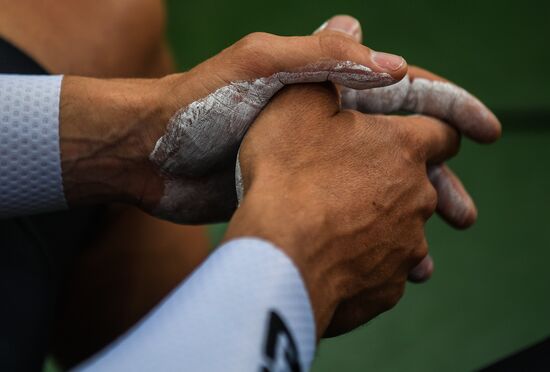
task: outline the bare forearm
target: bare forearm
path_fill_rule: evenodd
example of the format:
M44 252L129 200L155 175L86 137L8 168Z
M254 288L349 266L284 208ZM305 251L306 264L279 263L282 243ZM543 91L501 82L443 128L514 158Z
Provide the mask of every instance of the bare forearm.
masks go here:
M163 134L154 132L162 130L162 126L152 124L164 121L156 89L155 80L105 80L75 77L65 77L62 85L60 109L60 147L64 190L69 205L117 200L136 202L136 198L147 197L147 189L152 188L163 187L149 182L157 178L145 176L155 172L148 159L148 155L152 150L153 139L159 137Z

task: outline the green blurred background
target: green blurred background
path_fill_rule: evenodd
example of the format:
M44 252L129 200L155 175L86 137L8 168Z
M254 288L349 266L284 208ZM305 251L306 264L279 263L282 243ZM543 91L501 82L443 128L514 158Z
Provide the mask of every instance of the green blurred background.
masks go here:
M550 76L546 73L550 57L550 3L532 0L516 1L486 1L396 0L389 2L360 0L276 1L173 1L168 1L169 19L168 35L180 69L187 69L215 54L250 32L261 31L284 35L304 35L310 33L333 14L352 14L362 22L366 44L373 48L403 55L409 63L427 68L454 81L474 93L495 110L505 126L502 141L490 146L480 146L465 140L460 156L451 163L477 201L480 213L477 225L466 232L454 231L437 218L430 222L427 231L432 254L436 262L436 272L429 284L410 285L402 301L395 309L356 331L344 336L322 342L314 366L313 371L471 371L550 334L550 242L548 210L550 206L550 174L547 163L550 158ZM215 240L223 233L223 224L211 229Z
M403 299L396 308L350 334L322 342L312 371L467 371L477 369L507 354L550 335L550 218L550 171L547 164L550 159L550 77L546 72L550 59L550 2L532 0L516 1L486 1L396 0L389 2L359 0L277 1L184 1L168 0L168 35L180 70L188 69L220 51L250 32L261 31L284 35L308 35L332 15L346 13L356 16L363 25L365 43L375 49L403 55L410 64L418 65L444 76L476 94L497 113L504 125L504 136L496 145L482 146L464 140L461 154L450 163L476 200L480 213L478 223L468 231L454 231L436 217L429 223L427 232L432 254L436 262L436 272L431 281L422 285L409 285ZM223 233L224 224L211 227L212 239L217 242Z

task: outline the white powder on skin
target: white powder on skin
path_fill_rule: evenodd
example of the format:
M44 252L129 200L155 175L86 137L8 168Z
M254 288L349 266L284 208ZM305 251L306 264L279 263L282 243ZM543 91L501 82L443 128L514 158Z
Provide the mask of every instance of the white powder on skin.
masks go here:
M438 209L448 221L452 221L454 225L461 227L465 227L474 222L477 216L477 211L472 200L466 192L460 185L456 179L450 175L447 167L443 165L441 166L430 166L428 169L428 176L431 182L437 191L438 195Z
M239 158L240 154L240 150L237 155L236 165L235 170L235 182L237 198L239 205L242 200L244 196L244 186L243 182L242 175Z
M253 81L237 81L221 88L202 99L194 102L178 111L169 122L165 135L158 140L150 158L159 168L166 178L164 195L154 213L162 217L179 222L196 222L201 220L196 216L190 217L191 211L200 206L207 209L212 205L220 208L220 219L227 218L236 205L235 197L220 190L231 183L231 190L234 194L234 172L238 147L247 130L263 108L276 93L286 85L300 83L311 83L328 81L353 89L364 89L386 86L396 82L388 73L373 72L370 68L347 61L325 61L291 72L280 72L268 77L260 78ZM212 182L213 174L219 175L216 183ZM230 183L225 177L230 174Z
M499 130L498 121L491 112L475 97L463 89L449 82L435 81L422 78L416 78L411 82L407 75L403 80L391 86L360 91L346 88L342 88L342 102L344 108L352 109L367 113L389 113L402 110L435 117L446 121L454 125L463 134L480 142L488 142L495 139L495 131Z

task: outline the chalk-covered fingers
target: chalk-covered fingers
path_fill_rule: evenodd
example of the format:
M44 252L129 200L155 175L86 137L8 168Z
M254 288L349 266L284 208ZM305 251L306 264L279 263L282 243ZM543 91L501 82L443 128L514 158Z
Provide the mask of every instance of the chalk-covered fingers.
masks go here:
M464 135L480 143L490 143L496 141L501 135L501 124L494 114L478 99L464 89L428 71L415 66L409 73L411 84L410 90L412 94L410 100L407 104L406 110L440 118L453 125Z
M410 67L409 76L412 82L410 86L412 91L419 92L424 90L424 98L416 101L418 102L437 101L437 96L441 95L440 101L444 102L453 102L453 95L457 97L451 107L444 111L444 105L435 108L427 106L422 109L421 105L417 104L416 111L441 118L457 128L462 133L479 142L491 142L499 138L501 133L501 126L498 120L492 112L476 98L444 78L418 67ZM474 224L477 218L477 209L473 200L457 176L445 165L432 165L429 170L429 176L439 194L438 212L449 224L457 228L467 228ZM421 93L414 93L415 96L421 96Z
M500 123L493 113L475 97L463 89L428 71L417 67L410 67L408 77L391 87L360 91L342 88L342 100L345 107L355 108L363 112L388 113L403 110L433 116L445 121L456 128L463 134L479 142L486 143L494 141L499 138L501 131ZM459 228L466 228L475 222L477 211L472 200L456 176L447 167L442 171L436 171L440 168L434 165L434 175L432 179L440 197L438 211L443 218L452 225Z
M463 133L471 138L480 142L491 142L499 138L501 133L501 125L493 113L475 97L443 78L419 67L410 67L409 74L413 86L417 84L415 90L432 85L432 89L423 89L430 91L423 100L434 100L438 94L443 94L443 101L452 101L448 96L453 94L458 97L447 113L440 111L444 108L432 109L426 108L423 112L433 115L437 115L452 124ZM452 225L458 228L467 228L474 224L477 218L477 209L473 200L464 187L460 180L447 165L432 165L428 171L430 179L438 192L439 200L437 209L442 218ZM446 93L441 93L442 89Z
M359 91L347 89L342 89L342 100L345 107L355 109L367 113L389 113L399 111L407 111L432 116L445 121L454 126L464 135L480 143L488 143L493 142L499 138L501 133L501 125L496 117L482 102L462 88L436 75L417 67L410 67L408 77L391 87L378 88L367 91Z
M436 165L428 167L428 174L431 181L438 193L438 201L437 212L449 223L458 228L466 228L474 224L477 218L477 209L473 200L464 187L461 181L445 164L441 165Z
M436 119L424 116L416 115L417 116L401 117L402 125L406 128L407 136L412 143L411 147L415 153L428 163L439 163L454 156L459 151L460 137L455 129ZM470 205L463 202L457 202L455 189L448 185L445 178L437 177L436 172L432 174L430 170L438 170L440 166L428 166L428 176L432 184L430 192L426 191L427 194L433 193L433 205L427 209L426 217L430 217L436 208L439 212L443 208L455 210L460 212L447 213L455 221L460 221L460 226L464 226L471 214L469 206L474 204L470 201ZM434 262L430 256L426 255L419 264L411 269L408 275L409 281L419 283L427 281L432 275L434 268ZM467 205L467 208L454 208L456 204ZM467 195L464 191L460 196Z

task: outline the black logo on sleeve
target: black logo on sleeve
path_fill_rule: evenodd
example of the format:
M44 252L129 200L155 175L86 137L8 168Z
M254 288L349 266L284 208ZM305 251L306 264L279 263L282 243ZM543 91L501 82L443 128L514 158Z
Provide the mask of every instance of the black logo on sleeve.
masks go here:
M265 339L264 352L264 364L260 369L261 372L301 372L301 368L299 362L299 353L293 336L284 322L281 318L275 311L271 310L269 314L269 318L267 332Z

